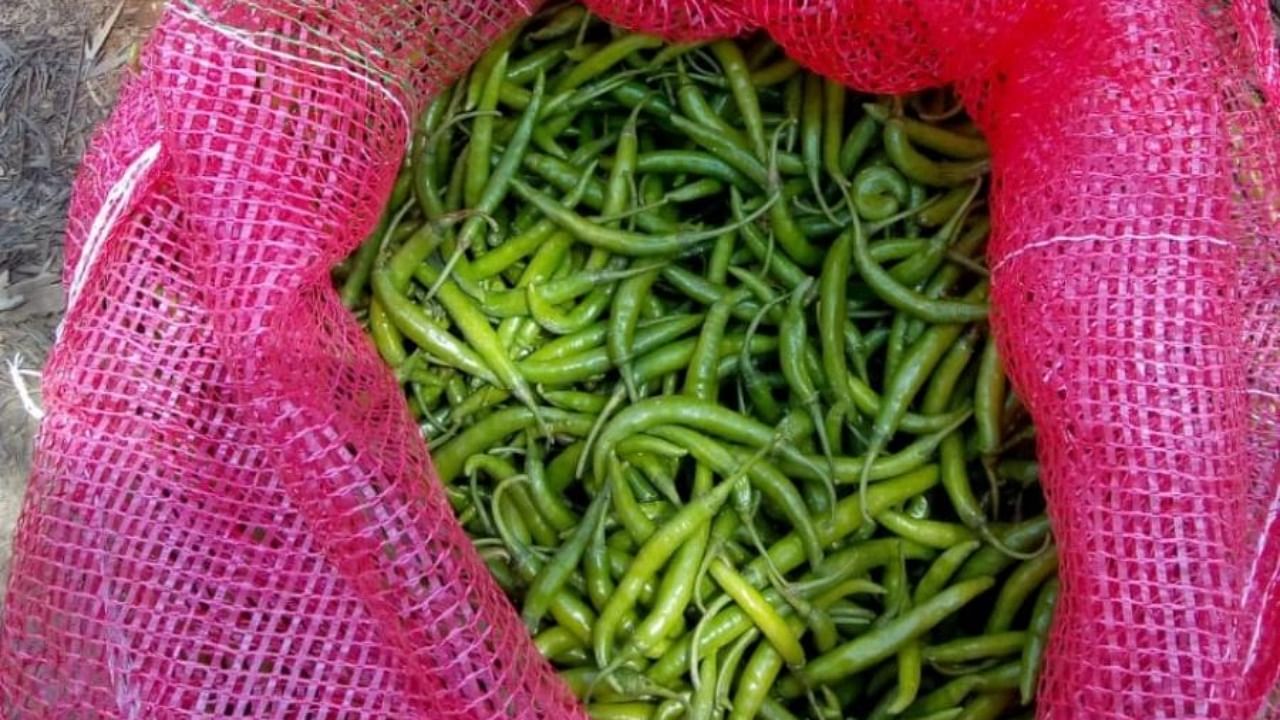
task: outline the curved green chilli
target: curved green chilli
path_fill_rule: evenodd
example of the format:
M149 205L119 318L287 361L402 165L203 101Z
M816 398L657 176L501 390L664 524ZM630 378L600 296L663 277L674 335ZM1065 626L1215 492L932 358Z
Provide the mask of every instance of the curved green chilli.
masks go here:
M551 604L554 595L558 593L571 572L577 567L597 527L602 526L606 509L610 506L611 485L606 483L601 493L594 499L578 525L568 539L538 573L526 592L522 616L526 626L532 632L536 630Z
M442 328L422 309L394 289L385 274L375 272L372 282L375 295L380 307L397 329L417 345L444 363L496 385L502 384L494 373L479 356L450 333Z
M822 133L822 159L825 170L841 186L847 182L840 160L843 138L844 119L846 103L846 91L844 85L832 80L825 80L823 106L824 113Z
M600 226L566 208L550 197L518 179L513 179L511 185L518 194L580 241L616 254L638 257L646 257L676 254L738 227L734 225L693 232L678 232L662 235L648 235ZM748 217L747 222L753 221L777 203L771 201L755 211Z
M800 71L800 66L794 61L789 58L782 58L766 66L752 71L750 77L752 85L758 88L763 88L784 83Z
M824 131L824 105L827 93L824 81L818 75L806 75L804 81L800 134L801 140L801 157L812 191L823 211L830 218L835 218L822 191L821 174L823 169Z
M1045 515L1040 515L1016 525L992 528L993 535L1009 548L1023 552L1028 552L1042 545L1049 535L1050 527L1048 519ZM998 574L1012 565L1016 559L996 547L988 546L980 549L964 564L956 574L956 578L961 580L984 575Z
M529 144L541 106L545 85L545 78L539 74L528 106L519 120L514 133L497 164L488 176L474 202L468 199L468 205L476 214L466 220L458 239L459 246L468 247L475 242L480 231L486 224L484 216L492 213L506 196L511 180L520 166ZM469 278L473 276L468 266L459 267L459 274ZM472 170L468 168L468 181ZM473 134L473 150L475 138Z
M490 158L493 136L494 116L498 103L499 94L509 60L509 52L504 51L497 55L485 80L476 109L477 113L471 128L471 140L467 149L464 189L464 199L468 207L477 207L490 175Z
M803 687L834 682L863 670L893 654L908 641L924 633L994 585L993 578L985 577L958 583L903 615L811 661L804 667L795 671L795 677L778 684L778 690L784 697L793 697L800 693Z
M926 546L941 550L945 550L957 545L975 540L973 531L962 525L935 520L913 518L905 514L894 511L885 511L877 518L883 527L898 536Z
M764 160L767 155L763 120L758 96L750 78L750 73L745 60L736 42L729 40L719 40L710 46L712 52L720 64L735 100L753 150L759 159Z
M944 551L930 566L918 582L912 598L914 604L920 604L932 597L942 590L965 562L981 547L981 543L977 541L970 541L953 546Z
M849 413L860 407L847 379L849 375L845 351L845 330L853 326L846 319L848 280L852 255L852 243L848 234L842 234L829 249L821 273L819 283L818 317L819 335L824 373L833 394Z
M585 351L560 357L530 356L518 364L526 378L531 382L549 385L565 385L586 380L609 370L613 365L606 347L599 345ZM682 315L658 321L639 328L636 332L633 347L634 353L645 353L681 337L701 323L703 315ZM571 344L574 350L582 342L595 339L598 335L596 331L588 329ZM559 347L567 353L571 352L570 343ZM607 338L607 328L600 328L604 330L602 340Z
M964 323L985 320L988 310L985 303L929 298L899 283L872 258L866 240L856 221L853 232L853 261L859 274L876 295L888 304L912 316L930 323Z
M693 595L698 568L702 563L709 540L710 524L696 530L680 549L664 576L653 610L632 636L631 645L642 655L654 655L659 641L667 636L678 618L682 616ZM713 399L718 388L716 373L723 333L733 306L742 298L743 293L737 291L722 299L709 312L692 355L685 382L684 393L693 397L709 400ZM692 497L698 497L710 491L712 484L712 472L710 467L700 464L696 469Z
M761 593L748 582L723 558L716 558L709 566L710 574L725 592L752 620L753 624L776 650L789 667L797 668L805 664L805 652L800 643L797 632L778 612Z
M937 466L926 466L873 486L867 493L866 504L867 513L873 517L886 508L927 491L938 483ZM748 565L743 574L754 584L761 585L766 579L766 564L770 563L783 573L793 570L806 560L803 543L797 533L791 532L773 544L767 551L767 559L762 557ZM865 526L863 503L857 495L840 500L830 518L820 519L817 524L818 538L824 547L848 537ZM836 564L834 552L824 561L829 565Z
M931 160L914 148L901 119L892 117L885 123L883 135L884 147L891 161L907 177L924 185L948 187L959 185L986 174L991 169L989 160L983 159L955 162Z
M1058 578L1053 578L1044 584L1035 600L1022 654L1019 682L1020 699L1023 704L1029 704L1033 698L1043 663L1045 650L1054 613L1060 592L1060 586Z
M1005 711L1016 703L1017 697L1015 692L1006 690L981 693L966 705L963 713L957 716L957 720L996 720L1004 715Z
M916 559L928 556L923 549L911 548L900 551L901 543L897 541L874 540L853 546L829 557L818 570L828 576L851 577L885 564L903 552L909 557ZM701 654L730 643L754 629L754 625L746 614L734 605L706 620L706 630L699 636L696 650ZM693 638L685 637L680 640L651 667L647 674L657 682L671 683L688 665L693 649ZM790 544L785 540L771 547L769 554L779 565L779 571L785 573L802 563L804 558L797 544ZM743 572L745 578L758 587L765 584L764 571L760 558ZM782 599L770 588L763 593L771 602Z
M572 633L560 626L553 626L534 637L534 644L542 656L553 662L570 662L576 664L585 659L585 647Z
M403 337L399 329L392 321L383 308L381 302L375 297L370 300L369 311L369 321L370 333L380 356L392 367L399 367L406 361L408 357L403 344ZM433 333L437 331L444 332L432 326L428 326L427 330Z
M765 267L768 274L774 276L787 288L793 290L808 277L808 273L783 253L779 253L773 245L764 238L760 230L756 225L744 222L740 229L740 234L748 248ZM730 205L735 221L742 221L747 215L740 192L730 192Z
M592 634L592 642L596 660L601 667L608 667L614 658L613 647L614 639L620 620L634 605L644 581L653 575L687 539L710 519L726 501L735 484L741 480L723 482L705 495L693 499L652 535L636 555L626 574L602 611Z
M963 325L953 323L933 326L912 345L902 362L901 368L893 374L883 396L880 411L876 417L867 451L863 477L860 481L860 493L865 492L866 476L872 463L894 432L910 404L944 354L958 338L963 329ZM979 299L985 297L986 286L984 282L968 295L970 299Z
M749 141L742 132L726 123L710 105L704 95L690 78L685 68L685 63L681 60L677 65L677 99L680 110L693 120L709 129L713 129L735 145L745 150L750 150Z
M894 118L908 139L917 144L951 158L965 160L983 159L990 155L990 148L984 140L947 129L936 124L906 117ZM868 103L863 106L868 115L882 122L890 120L890 112L882 106Z
M739 289L727 293L715 302L708 311L687 371L683 391L686 395L708 401L716 400L719 388L716 370L721 353L721 346L727 324L733 309L747 297L746 290Z
M939 448L943 487L958 517L962 523L973 530L993 548L1015 559L1029 559L1042 551L1044 547L1033 552L1023 551L1008 546L991 529L981 503L974 493L968 473L964 438L958 434L943 440Z
M1025 561L1009 576L995 602L986 627L988 633L1006 631L1011 627L1015 616L1028 596L1049 578L1053 577L1057 570L1059 556L1056 548L1051 548L1035 557Z
M841 146L839 157L839 166L842 174L847 177L857 166L865 153L869 150L879 135L879 128L875 119L868 115L864 115L851 129Z
M768 697L769 692L776 684L775 680L783 667L783 660L776 648L768 643L760 643L744 667L733 702L729 720L749 720L757 716Z
M871 221L883 220L896 214L908 200L909 188L906 179L895 169L883 166L868 166L860 171L852 180L852 196L855 207L862 218Z
M827 507L833 506L836 502L834 461L822 414L819 392L803 361L808 341L804 310L807 295L814 282L810 278L793 292L783 316L783 321L779 329L780 351L780 362L784 376L793 394L793 402L804 408L808 412L817 432L821 449L831 472L824 479L824 488L827 494Z
M749 649L755 645L759 638L759 632L753 628L735 641L725 655L719 668L715 692L717 706L724 708L731 708L729 694L732 682L738 676L738 668Z
M600 477L605 469L605 462L617 442L623 438L659 425L677 424L695 427L726 439L760 448L774 449L780 456L799 465L809 467L821 476L823 472L793 447L778 444L773 430L753 419L745 417L715 403L687 397L672 396L643 399L622 410L608 425L599 437L593 456L593 471Z
M563 498L551 488L547 479L541 451L532 433L526 433L526 472L529 478L529 486L532 501L540 516L545 518L558 532L564 532L581 522L568 507Z
M632 482L633 478L618 456L610 456L607 470L609 482L613 484L614 515L622 527L635 543L643 543L654 534L655 526L635 496Z
M909 717L919 717L951 708L963 702L972 692L1012 689L1017 687L1020 665L1017 661L998 666L989 670L960 676L918 700L908 711Z
M685 611L693 596L697 570L703 559L711 530L709 524L704 524L687 539L675 554L663 576L649 614L636 628L631 635L628 649L646 657L656 657L661 655L663 641L672 634L679 622L683 619ZM704 494L711 489L712 479L710 471L699 469L694 482L694 495Z
M968 413L968 409L963 407L949 412L938 411L931 406L921 407L927 414L922 415L910 412L904 413L898 425L898 430L906 433L917 434L931 433L952 425L958 415ZM846 375L848 390L857 410L863 414L873 418L879 415L882 405L881 396L864 381L853 375ZM941 364L932 377L936 378L941 371Z
M748 466L746 472L751 484L791 523L793 531L801 538L805 555L812 564L820 563L823 556L822 545L815 525L809 516L803 497L788 477L766 460L760 459ZM673 425L669 425L649 431L654 435L671 441L685 448L700 462L709 464L719 473L726 476L737 470L740 466L733 453L699 432Z
M948 222L965 202L971 192L962 185L951 189L944 194L942 198L928 207L921 210L916 216L917 221L924 227L936 227Z
M923 661L921 644L918 638L907 643L897 653L898 685L892 701L888 708L890 713L896 715L908 708L918 695L922 683Z
M437 297L468 343L484 361L503 387L511 391L514 396L537 414L536 399L531 387L498 338L485 315L470 297L452 280L444 279L438 285Z
M927 414L942 413L953 401L953 392L961 376L968 366L976 348L979 332L976 327L966 332L948 351L932 374L920 406L922 412Z
M994 338L990 338L985 346L981 359L978 378L975 388L974 407L976 426L977 450L985 456L995 455L1001 444L1001 422L1006 386L1006 380L1000 361Z
M925 250L899 263L889 270L889 274L903 286L916 287L935 274L935 280L950 273L935 272L946 259L949 252L963 252L969 249L967 244L973 242L972 236L964 236L964 244L955 242L961 231L982 186L980 179L969 186L963 201L957 206L941 228L928 240ZM926 298L938 298L949 286L937 287L931 282L923 294Z
M942 664L967 662L989 658L1020 654L1028 641L1028 633L1020 631L1008 631L1000 633L995 633L969 637L956 638L943 643L932 645L924 649L924 659L932 663Z
M695 676L697 680L692 700L689 706L687 717L691 720L710 720L715 710L715 692L718 662L717 653L713 651L702 659L698 674Z
M535 424L535 416L532 410L525 407L510 407L493 413L475 423L441 447L432 449L432 457L437 474L441 482L446 485L457 477L467 459L499 444L503 439L528 429ZM566 412L550 408L542 408L540 412L552 433L564 433L576 436L585 436L594 420L592 416Z
M721 159L711 154L694 150L664 149L641 153L637 159L635 171L640 174L696 175L720 180L745 192L752 190L754 186L750 179Z
M575 66L572 70L557 81L555 88L558 93L571 90L603 74L619 62L637 51L659 47L664 43L661 39L653 36L633 33L618 38Z
M614 294L607 338L607 347L610 361L620 372L629 396L634 402L638 397L635 381L631 371L630 360L632 356L635 331L639 320L641 304L658 278L661 271L656 268L624 280Z
M614 591L613 577L610 570L605 523L601 522L594 527L591 541L584 553L583 570L587 596L597 611L603 608Z
M571 40L562 39L544 45L516 60L509 61L505 82L517 85L522 85L535 78L541 73L545 73L552 70L562 59L565 52L571 45Z

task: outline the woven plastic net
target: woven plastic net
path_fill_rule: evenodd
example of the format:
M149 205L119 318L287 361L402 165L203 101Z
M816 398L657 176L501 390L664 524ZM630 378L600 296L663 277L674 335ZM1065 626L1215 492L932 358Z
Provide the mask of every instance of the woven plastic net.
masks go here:
M395 384L330 288L328 270L372 229L422 103L531 8L513 0L174 0L143 55L142 67L86 159L73 199L67 248L69 309L44 377L45 418L19 532L0 644L0 714L9 718L244 717L267 718L569 718L585 716L540 656L453 518ZM994 148L993 324L1016 385L1037 422L1044 483L1060 553L1063 591L1038 700L1041 718L1255 718L1280 669L1280 100L1280 68L1264 2L1245 0L596 0L592 8L610 20L684 41L764 27L799 61L865 91L902 91L955 82Z

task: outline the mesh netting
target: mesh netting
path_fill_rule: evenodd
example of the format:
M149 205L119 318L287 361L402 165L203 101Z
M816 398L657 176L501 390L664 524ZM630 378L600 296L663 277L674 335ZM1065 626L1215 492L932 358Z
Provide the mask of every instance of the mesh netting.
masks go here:
M46 414L19 533L0 650L1 712L8 717L580 717L451 516L395 385L329 287L328 269L370 231L404 150L409 120L427 97L529 8L509 0L178 1L170 7L114 117L94 144L76 188L67 243L70 309L45 374ZM1039 700L1042 718L1251 718L1280 669L1280 145L1280 77L1264 2L1190 0L640 0L592 2L609 19L684 40L764 26L796 59L864 91L890 92L956 82L993 145L993 324L1017 387L1038 423L1043 479L1061 555L1063 589Z
M587 3L592 11L604 19L620 26L658 34L672 41L691 42L738 34L747 28L744 14L738 10L738 0L626 0L621 2L609 1Z
M328 269L369 231L403 154L409 118L432 90L465 68L495 34L530 10L515 3L339 3L321 12L315 3L174 3L150 42L141 77L132 82L85 163L72 208L68 244L70 308L46 372L47 411L19 536L4 628L2 715L9 718L158 717L179 713L205 717L576 717L576 702L537 654L519 621L456 523L438 483L424 483L430 464L396 386L329 288Z

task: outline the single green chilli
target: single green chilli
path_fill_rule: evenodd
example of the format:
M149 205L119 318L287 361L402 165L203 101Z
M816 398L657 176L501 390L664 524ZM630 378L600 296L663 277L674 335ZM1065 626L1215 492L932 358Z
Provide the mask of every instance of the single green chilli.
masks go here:
M851 641L824 655L814 659L802 669L796 671L796 680L780 684L779 691L785 695L796 695L805 684L812 686L821 682L832 682L856 673L890 656L908 641L918 636L958 610L994 585L992 578L977 578L954 585L918 606L903 616Z

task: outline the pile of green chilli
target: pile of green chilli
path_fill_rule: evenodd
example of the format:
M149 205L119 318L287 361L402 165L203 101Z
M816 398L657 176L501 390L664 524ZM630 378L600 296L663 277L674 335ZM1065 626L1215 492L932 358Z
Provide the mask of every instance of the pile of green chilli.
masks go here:
M619 32L570 4L544 12L501 40L424 114L381 227L335 274L345 303L365 321L378 350L402 383L458 517L547 657L597 720L752 718L962 719L1028 717L1057 588L1056 565L1034 463L1034 429L1007 384L986 325L987 147L947 90L893 98L860 97L799 68L765 37L685 46Z

